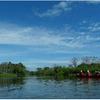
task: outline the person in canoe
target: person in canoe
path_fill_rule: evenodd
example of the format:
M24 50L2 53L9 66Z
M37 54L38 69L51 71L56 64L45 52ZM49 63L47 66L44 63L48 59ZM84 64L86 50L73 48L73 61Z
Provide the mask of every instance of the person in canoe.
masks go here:
M77 76L83 76L84 74L82 70L81 69L80 73L76 73Z
M95 75L100 75L100 73L97 69L95 72Z
M81 77L82 76L84 75L84 74L82 70L80 72Z
M87 70L87 76L91 76L91 74L89 70Z

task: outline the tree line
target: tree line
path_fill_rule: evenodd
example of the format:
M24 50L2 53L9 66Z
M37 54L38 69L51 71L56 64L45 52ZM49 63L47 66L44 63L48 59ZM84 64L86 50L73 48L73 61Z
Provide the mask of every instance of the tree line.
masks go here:
M4 62L0 64L0 75L3 76L3 75L7 75L10 76L8 75L13 76L18 76L22 77L26 76L27 72L26 67L21 63L16 64L9 62Z
M74 58L70 61L71 63L67 66L63 66L55 65L52 67L37 68L37 70L33 72L32 70L31 75L36 75L51 76L59 76L57 77L61 76L59 77L70 76L75 76L75 74L80 72L80 70L83 70L84 74L85 72L86 74L87 70L90 70L91 74L94 74L95 71L98 70L100 71L100 59L96 57L84 57L80 59L80 60L75 57L76 58Z
M71 76L75 76L75 74L80 72L80 70L83 70L84 74L85 73L88 71L86 70L90 70L91 74L94 74L95 70L99 70L100 72L100 59L96 57L84 57L80 59L77 59L76 57L71 60L69 65L67 66L54 65L53 67L49 67L47 66L43 68L39 67L36 71L28 71L25 66L21 63L16 64L9 62L4 62L0 64L0 76L5 75L10 76L14 76L23 77L27 75L33 75L48 76L54 76L58 77Z

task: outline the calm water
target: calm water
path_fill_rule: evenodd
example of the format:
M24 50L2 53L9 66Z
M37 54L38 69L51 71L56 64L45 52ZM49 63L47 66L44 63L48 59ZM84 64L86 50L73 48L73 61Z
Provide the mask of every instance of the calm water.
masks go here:
M73 79L69 79L59 80L51 78L39 77L28 77L26 78L0 78L0 99L18 99L22 98L23 99L53 99L51 98L58 99L89 99L100 99L100 79L76 79L78 78Z

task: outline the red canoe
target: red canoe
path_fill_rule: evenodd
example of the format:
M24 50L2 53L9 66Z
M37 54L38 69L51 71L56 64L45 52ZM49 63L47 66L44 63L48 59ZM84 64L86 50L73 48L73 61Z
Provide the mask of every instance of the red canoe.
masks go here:
M77 74L75 75L79 78L100 78L100 74L98 75L92 75L90 76Z

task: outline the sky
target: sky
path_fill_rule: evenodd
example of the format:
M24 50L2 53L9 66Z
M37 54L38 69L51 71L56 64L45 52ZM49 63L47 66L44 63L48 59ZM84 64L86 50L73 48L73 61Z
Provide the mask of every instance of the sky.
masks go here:
M79 59L86 56L91 56L100 57L100 2L96 1L44 1L0 1L0 63L4 62L8 62L10 61L13 63L17 63L21 62L26 66L28 70L36 70L37 66L42 68L47 66L51 67L55 64L60 65L64 65L66 66L71 63L71 59L75 57Z

